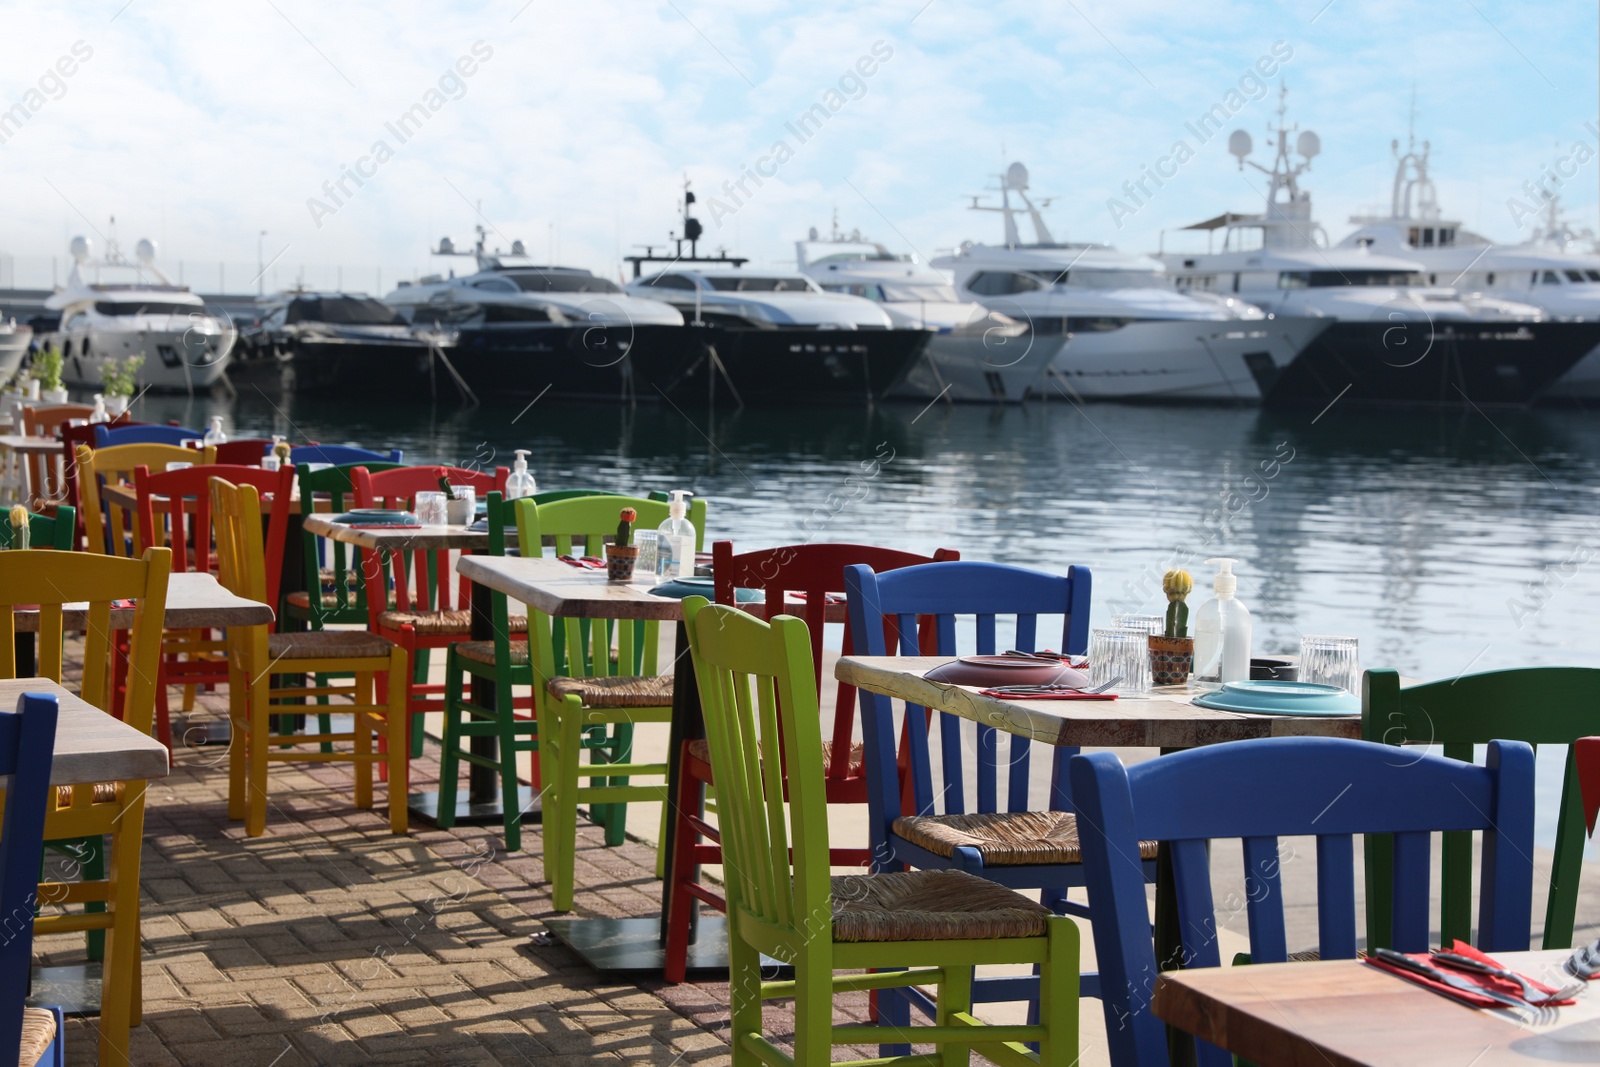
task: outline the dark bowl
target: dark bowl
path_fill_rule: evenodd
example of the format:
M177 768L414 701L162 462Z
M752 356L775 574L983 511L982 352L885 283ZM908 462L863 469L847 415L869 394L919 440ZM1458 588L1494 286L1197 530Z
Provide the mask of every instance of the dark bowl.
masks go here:
M1294 682L1298 680L1298 662L1288 659L1259 657L1251 659L1250 680Z

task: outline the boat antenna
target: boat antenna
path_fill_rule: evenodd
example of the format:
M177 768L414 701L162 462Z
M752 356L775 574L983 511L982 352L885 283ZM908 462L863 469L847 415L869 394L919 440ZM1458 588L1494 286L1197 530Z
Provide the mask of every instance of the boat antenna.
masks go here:
M725 250L719 249L717 255L701 257L698 253L697 243L704 233L702 223L691 214L692 205L697 202L686 173L683 182L682 215L682 234L670 232L668 239L674 243L675 254L657 256L653 245L640 245L646 254L624 257L624 261L633 264L633 278L640 278L643 263L713 263L721 265L741 266L749 261L748 257L738 257L728 256ZM684 252L683 245L687 241L689 245L688 254Z
M1037 205L1027 195L1030 177L1026 167L1021 161L1012 163L999 177L1000 206L980 205L980 197L973 194L970 210L1000 213L1003 217L1006 248L1015 248L1022 244L1015 216L1026 210L1034 230L1036 246L1053 247L1056 243L1041 215L1040 208L1048 207L1052 198L1041 199ZM1013 207L1010 198L1010 193L1015 193L1023 204L1022 208Z

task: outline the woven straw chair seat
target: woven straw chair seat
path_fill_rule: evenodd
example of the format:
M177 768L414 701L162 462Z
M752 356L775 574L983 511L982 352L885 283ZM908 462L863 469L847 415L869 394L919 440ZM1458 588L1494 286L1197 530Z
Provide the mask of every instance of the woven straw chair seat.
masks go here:
M1049 909L989 880L962 871L932 870L866 875L832 876L833 937L837 941L914 941L918 940L1024 938L1044 935Z
M460 642L454 646L459 656L480 663L492 666L496 663L495 642L491 640ZM527 666L531 661L529 647L527 641L512 641L510 645L511 666Z
M556 677L549 681L548 691L559 700L575 693L586 707L601 708L660 707L672 704L674 690L673 675L650 676L620 676L585 678Z
M45 1009L24 1007L23 1012L22 1030L18 1061L19 1067L35 1067L56 1037L56 1025L54 1015Z
M434 635L471 634L471 612L466 608L444 611L408 611L392 610L381 613L377 620L381 627L397 629L410 624L418 634ZM527 633L526 616L512 615L508 617L508 629L514 633Z
M272 659L358 658L386 658L394 645L386 639L364 631L352 630L322 630L293 632L268 635L268 650Z
M938 855L952 857L957 847L972 847L979 851L986 865L1076 864L1083 862L1075 816L1065 812L1042 812L981 813L899 817L893 824L894 833L906 840ZM1140 841L1140 852L1143 859L1156 858L1157 841Z
M288 593L286 598L288 603L303 609L309 607L310 599L309 593L303 590L299 590ZM321 605L326 608L339 608L339 594L331 591L321 593ZM349 606L355 607L356 603L353 591L346 601ZM394 596L391 590L390 597L390 606L394 605Z
M846 777L858 777L864 773L864 744L856 743L851 746L849 754L849 765L846 772ZM709 744L705 739L690 740L689 751L691 756L709 765L711 761ZM823 765L825 778L830 770L833 750L831 744L823 746Z
M93 783L93 803L111 803L117 799L117 783L111 782ZM72 804L74 785L59 785L57 789L57 807L68 807Z

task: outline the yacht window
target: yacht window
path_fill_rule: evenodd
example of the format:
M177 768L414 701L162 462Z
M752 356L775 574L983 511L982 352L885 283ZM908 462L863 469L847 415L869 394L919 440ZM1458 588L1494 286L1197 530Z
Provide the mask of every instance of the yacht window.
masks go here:
M1072 272L1070 282L1071 286L1087 289L1162 288L1167 287L1167 276L1162 272L1122 270L1078 270ZM1033 272L1036 276L1043 277L1049 272ZM1059 280L1066 282L1066 276L1064 271Z
M108 316L127 316L145 314L150 315L204 313L203 305L188 303L177 303L160 301L128 302L97 301L94 306L97 313Z
M1588 280L1592 282L1600 282L1600 270L1587 270L1586 272Z
M498 292L507 292L514 293L518 291L517 286L509 280L498 278L475 281L472 286L477 289Z
M86 322L87 316L85 312L79 311L70 316L65 324L61 327L63 331L70 331L82 327Z
M1068 284L1071 272L1067 269L1059 270L1031 270L1026 273L1032 277L1036 278L1050 286Z
M523 291L538 292L587 293L618 293L621 289L609 280L589 274L531 271L511 273L507 276Z
M822 285L823 290L880 302L885 300L884 292L881 286L855 283L856 284L844 284Z
M1423 274L1400 271L1378 270L1315 270L1303 273L1307 278L1310 287L1364 286L1369 287L1393 287L1420 286L1426 284Z
M1278 288L1283 289L1301 289L1309 287L1310 272L1280 272L1278 279Z
M1433 228L1422 228L1423 247L1433 247L1435 232Z
M1545 270L1542 276L1542 284L1555 285L1560 284L1560 279L1557 273L1554 271Z
M669 289L693 291L696 287L692 280L678 275L663 274L650 279L645 283L650 286Z
M940 284L897 284L889 283L877 288L882 295L874 299L896 302L958 303L962 300L951 286Z
M1232 291L1237 294L1240 290L1240 273L1236 271L1233 275Z
M1418 227L1410 227L1408 237L1408 243L1413 247L1419 247L1420 243L1419 236L1420 231Z
M1582 271L1576 270L1567 270L1564 272L1569 282L1582 283L1585 279Z
M985 271L976 273L966 287L978 294L988 296L1006 295L1040 290L1045 286L1036 278L1022 273L999 271Z
M787 277L730 276L719 276L707 278L714 290L728 292L807 292L812 291L804 279Z
M1486 276L1486 285L1492 288L1495 284L1495 280L1496 276L1494 272L1488 272Z
M1454 245L1456 232L1453 228L1443 228L1438 231L1438 244L1442 247Z
M482 307L485 323L508 322L548 322L553 320L548 308L536 306L523 307L509 304L489 304Z
M320 322L341 325L405 325L404 320L388 306L375 299L343 296L296 298L281 315L285 323Z

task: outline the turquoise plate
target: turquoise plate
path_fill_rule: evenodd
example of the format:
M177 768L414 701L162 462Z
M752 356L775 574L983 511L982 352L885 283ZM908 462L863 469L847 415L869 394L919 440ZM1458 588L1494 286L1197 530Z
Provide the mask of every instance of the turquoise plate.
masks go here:
M709 577L681 577L660 584L650 589L651 594L658 596L681 599L697 595L702 596L710 600L714 599L714 580ZM764 600L764 595L761 590L740 588L736 592L736 601L742 604Z
M409 511L388 509L354 509L343 514L333 516L331 521L346 525L367 526L378 526L387 525L410 526L418 525L418 520L415 514Z
M1360 698L1336 686L1302 682L1251 680L1225 683L1220 690L1197 697L1192 703L1203 708L1249 714L1320 717L1337 717L1358 716L1361 712Z

